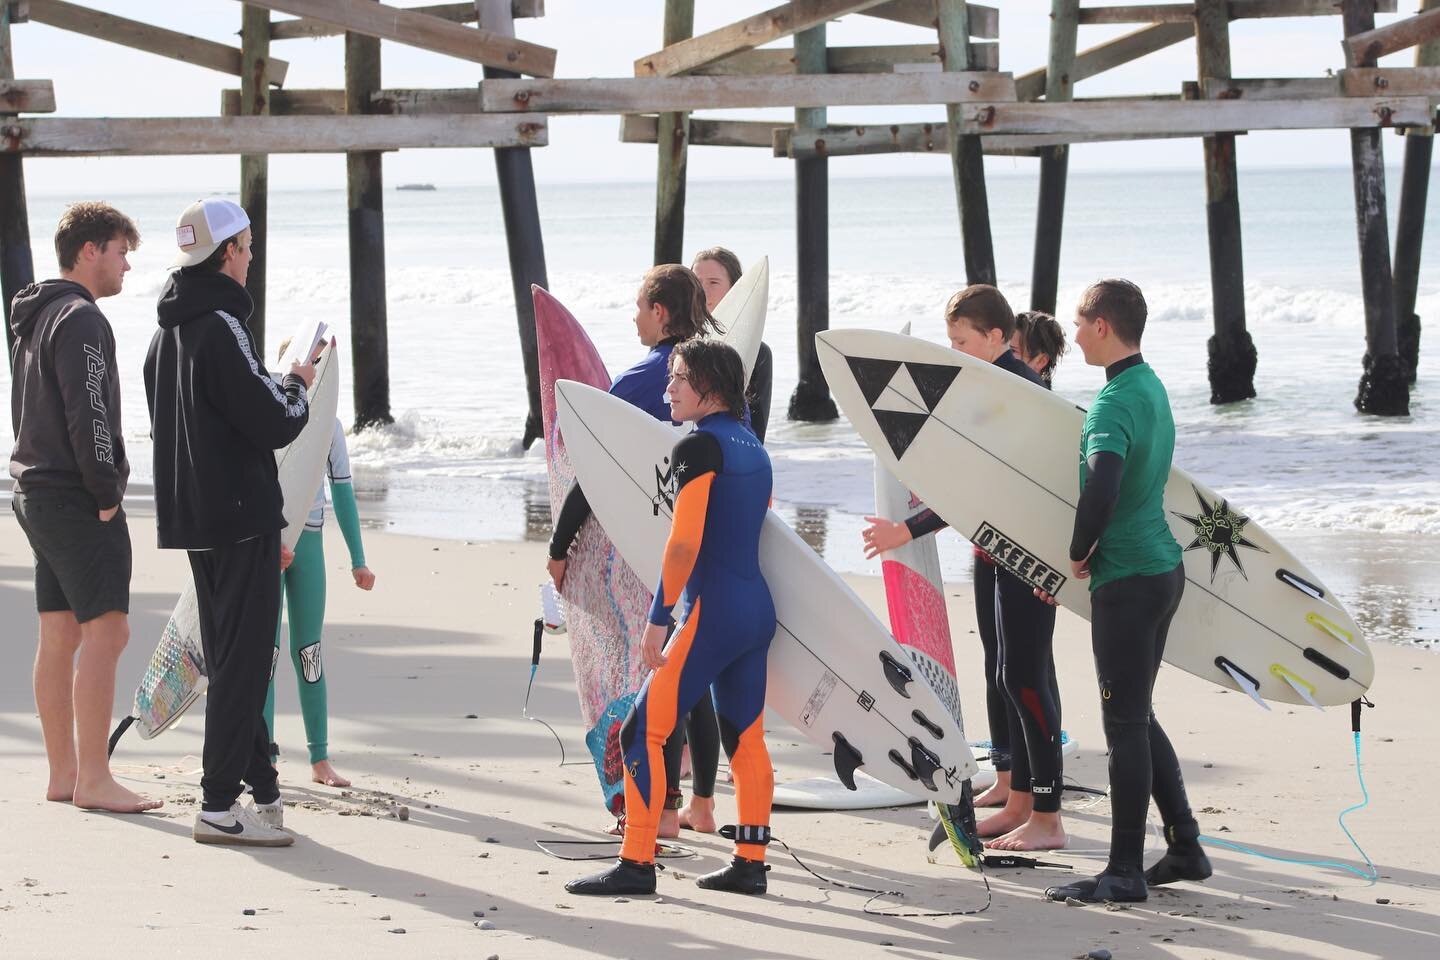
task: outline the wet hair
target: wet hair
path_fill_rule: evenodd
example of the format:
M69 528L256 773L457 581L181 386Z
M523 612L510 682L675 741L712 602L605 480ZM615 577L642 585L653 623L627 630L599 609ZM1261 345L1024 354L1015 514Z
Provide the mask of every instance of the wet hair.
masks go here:
M1124 279L1105 279L1092 284L1081 297L1078 313L1088 321L1102 316L1114 331L1118 339L1126 345L1138 347L1141 342L1147 317L1147 306L1140 288L1132 282Z
M692 271L703 261L711 261L719 264L726 273L732 286L739 281L743 272L738 256L728 249L720 246L714 246L701 251L694 256L691 267Z
M677 345L672 351L670 361L672 369L677 358L684 362L687 378L693 390L704 400L716 394L721 399L727 412L737 419L743 418L745 407L745 386L743 362L734 348L718 340L707 338L693 338Z
M1015 329L1015 315L1002 293L994 286L986 284L972 284L954 294L947 303L944 316L947 324L964 320L983 335L994 329L1000 330L1005 340L1009 340Z
M182 267L180 271L190 274L219 273L223 267L227 251L233 246L238 246L245 229L221 242L217 248L200 263Z
M706 307L706 299L703 285L691 270L679 264L663 264L650 268L642 282L641 294L648 303L661 305L666 309L667 319L663 333L666 339L684 341L709 333L723 333L722 329Z
M1045 356L1046 364L1040 375L1048 384L1052 379L1055 367L1067 349L1063 328L1053 316L1039 311L1024 311L1016 316L1016 333L1020 336L1025 355L1033 356Z
M63 211L54 236L54 243L57 259L62 270L71 270L76 266L80 252L86 243L93 243L103 251L107 244L118 237L123 239L131 251L140 246L140 236L134 221L109 204L102 202L85 201L71 204Z

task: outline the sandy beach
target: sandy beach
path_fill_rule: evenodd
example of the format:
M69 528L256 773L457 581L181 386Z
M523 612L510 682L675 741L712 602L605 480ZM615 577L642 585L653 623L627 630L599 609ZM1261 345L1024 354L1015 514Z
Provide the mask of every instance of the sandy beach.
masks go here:
M596 838L606 824L584 747L564 637L548 638L530 708L563 739L567 765L549 731L521 716L543 551L539 544L438 541L367 531L367 553L380 581L372 595L350 588L337 531L328 530L332 571L325 660L330 679L332 756L356 786L346 791L310 785L291 669L281 666L277 721L287 825L300 837L292 848L249 852L199 846L189 836L198 798L201 711L152 742L127 734L114 758L122 782L167 800L158 814L128 817L86 813L44 800L45 764L29 679L35 626L29 547L8 519L0 529L0 607L9 630L0 673L0 818L10 835L0 845L0 956L189 956L239 950L313 957L953 957L1073 957L1104 948L1116 957L1416 958L1440 955L1440 876L1433 867L1440 831L1425 805L1437 790L1436 660L1433 653L1381 644L1362 743L1370 806L1347 820L1381 872L1376 884L1340 871L1279 863L1212 848L1216 874L1208 883L1153 890L1148 903L1117 911L1044 903L1039 891L1071 874L1053 870L990 871L991 907L975 916L881 917L863 912L870 895L823 885L774 845L769 897L754 900L696 889L692 879L728 858L726 841L689 833L679 841L697 857L667 861L658 896L621 903L569 897L560 884L590 867L548 857L535 840ZM1361 864L1334 820L1340 809L1359 802L1347 710L1277 707L1268 714L1243 697L1167 668L1156 691L1157 710L1180 753L1202 830L1277 855ZM946 853L927 860L928 817L921 807L845 813L776 812L773 829L812 869L841 881L906 893L871 904L872 910L912 913L977 910L987 903L985 882ZM117 713L123 713L182 583L184 556L155 550L153 522L133 515L132 643L118 670ZM1066 773L1083 785L1105 786L1105 760L1085 622L1062 612L1055 645L1067 728L1081 747ZM1108 802L1086 796L1066 802L1071 851L1045 856L1088 874L1100 867L1108 837ZM952 596L950 606L971 736L983 735L983 698L969 597ZM777 718L768 736L780 780L827 773L830 761ZM850 579L875 610L885 608L878 579ZM718 790L721 822L734 818L729 786Z

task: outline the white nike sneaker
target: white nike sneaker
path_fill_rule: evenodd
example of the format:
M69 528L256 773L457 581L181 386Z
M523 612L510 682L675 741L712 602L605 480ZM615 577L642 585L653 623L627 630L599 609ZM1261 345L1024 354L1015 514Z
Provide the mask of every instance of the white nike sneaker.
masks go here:
M263 824L277 830L284 830L284 810L283 801L278 798L273 803L263 804L252 801L248 811Z
M294 843L294 836L265 823L251 810L235 802L225 816L217 821L208 820L197 813L193 829L193 839L199 843L272 847L288 846Z

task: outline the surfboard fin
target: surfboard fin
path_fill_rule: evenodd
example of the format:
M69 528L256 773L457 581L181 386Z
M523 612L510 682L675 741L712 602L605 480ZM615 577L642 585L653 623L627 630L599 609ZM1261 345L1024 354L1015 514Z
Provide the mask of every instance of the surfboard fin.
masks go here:
M1222 656L1215 659L1215 664L1227 673L1241 690L1245 693L1261 707L1268 712L1270 708L1266 702L1258 695L1258 681L1226 658Z
M934 775L942 770L942 765L938 757L928 749L915 737L909 737L908 742L911 749L911 761L910 765L917 779L929 790L939 792L934 779Z
M835 745L833 756L837 777L847 789L853 791L857 789L854 776L855 771L863 764L863 756L848 741L843 734L837 731L832 734L832 739Z
M1277 663L1270 666L1270 672L1277 677L1284 681L1308 704L1323 712L1323 706L1316 701L1314 697L1315 689L1313 685L1302 679L1288 669Z
M1312 612L1306 615L1307 622L1318 629L1348 646L1357 653L1364 655L1366 653L1355 642L1352 634L1318 614Z
M888 651L884 650L879 653L886 679L894 690L902 696L909 700L910 696L906 688L914 679L913 673L911 669Z

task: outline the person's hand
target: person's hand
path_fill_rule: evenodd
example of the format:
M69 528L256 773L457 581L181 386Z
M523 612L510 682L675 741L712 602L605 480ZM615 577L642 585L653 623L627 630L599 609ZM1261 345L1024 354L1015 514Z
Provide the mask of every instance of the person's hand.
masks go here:
M283 572L292 564L295 555L292 549L282 544L280 550L280 568Z
M98 519L102 522L109 522L116 516L121 506L117 503L114 507L98 510Z
M563 593L563 589L567 566L567 559L547 559L547 569L557 592Z
M376 578L375 574L366 566L363 565L352 569L352 574L356 586L363 590L368 591L373 588Z
M288 374L299 376L301 378L307 389L313 385L315 377L315 367L313 362L308 362L303 364L297 363L292 363Z
M1071 560L1070 563L1073 577L1078 580L1084 580L1089 578L1091 574L1089 567L1089 555L1085 559L1078 561Z
M1059 605L1056 597L1038 588L1034 588L1033 593L1035 597L1052 606Z
M651 623L647 625L643 635L641 653L643 662L651 669L658 669L666 664L668 657L662 652L666 641L667 627Z
M864 517L869 524L862 533L866 558L871 559L883 552L894 549L912 540L912 535L907 525L878 517Z

